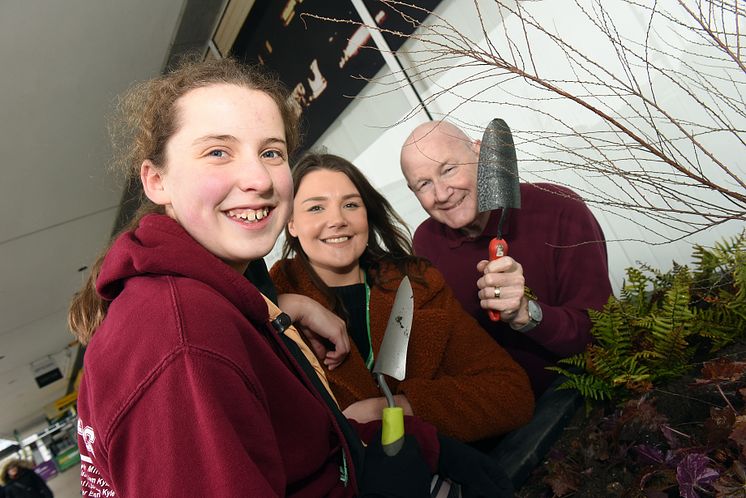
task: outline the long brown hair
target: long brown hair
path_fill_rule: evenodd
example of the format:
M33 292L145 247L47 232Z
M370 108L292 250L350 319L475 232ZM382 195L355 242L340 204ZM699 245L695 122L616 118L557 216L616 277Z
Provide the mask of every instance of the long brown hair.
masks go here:
M207 60L203 61L188 56L174 70L153 79L136 84L120 97L109 129L114 150L113 170L123 174L128 185L138 181L142 162L149 159L157 168L164 168L166 163L166 145L179 127L177 103L180 97L192 90L216 84L231 84L263 92L272 98L278 107L284 123L288 154L292 154L297 149L300 139L297 115L289 102L287 91L277 78L259 67L244 65L233 59ZM82 289L74 295L68 314L68 325L78 340L85 346L105 316L109 303L101 298L96 291L95 283L111 243L92 265L90 274ZM132 219L119 233L134 229L145 214L157 212L164 213L163 208L154 204L141 194L139 210Z
M406 224L383 195L376 190L358 168L344 158L331 154L306 153L293 168L292 173L295 192L297 192L304 177L313 171L326 170L346 174L359 193L366 208L368 225L368 244L359 260L361 267L365 269L371 285L385 286L386 282L382 281L379 270L382 263L387 262L394 264L402 274L409 275L411 279L426 285L422 273L426 265L425 260L413 256L410 232ZM347 318L347 313L340 299L331 290L313 269L307 256L302 247L298 238L292 237L286 227L282 256L283 260L294 254L309 276L314 286L319 289L326 299L333 304L333 309L336 314ZM285 266L280 266L291 285L297 285L297 277L285 271Z

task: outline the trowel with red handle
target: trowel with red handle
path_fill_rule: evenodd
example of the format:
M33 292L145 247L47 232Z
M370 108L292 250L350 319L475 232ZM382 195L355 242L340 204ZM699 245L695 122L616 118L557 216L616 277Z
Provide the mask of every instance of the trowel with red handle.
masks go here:
M510 129L504 120L495 117L489 124L484 132L481 144L477 172L477 189L478 211L483 212L502 209L498 225L496 237L492 239L489 245L489 260L494 260L508 254L508 244L502 237L502 228L510 209L520 208L520 190L516 151ZM500 318L500 313L489 309L488 313L491 320L497 322Z

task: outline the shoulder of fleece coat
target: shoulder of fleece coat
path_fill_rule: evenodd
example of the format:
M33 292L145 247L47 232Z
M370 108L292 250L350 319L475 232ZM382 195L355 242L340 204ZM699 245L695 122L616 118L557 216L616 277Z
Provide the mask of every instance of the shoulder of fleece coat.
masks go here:
M278 294L289 293L301 294L312 298L318 301L322 299L321 294L311 282L308 274L301 263L295 258L288 258L277 261L272 267L269 272L271 278ZM291 275L294 281L291 283Z
M447 285L441 273L433 266L425 260L420 260L419 262L410 264L407 268L407 272L416 298L415 307L418 309L431 306L436 299L440 296ZM392 262L383 262L380 266L380 271L381 276L384 281L389 280L395 282L397 286L402 278L401 272Z
M289 293L298 293L322 302L323 297L319 290L313 285L307 272L297 258L288 258L276 262L272 267L269 272L278 294ZM416 308L431 307L447 286L441 273L424 259L419 262L410 264L407 269L413 290L416 296ZM382 290L390 290L395 292L402 278L402 274L393 262L383 260L380 264L378 271L383 282ZM291 283L290 278L291 274L295 282ZM389 299L393 304L393 294ZM417 276L424 282L419 282Z

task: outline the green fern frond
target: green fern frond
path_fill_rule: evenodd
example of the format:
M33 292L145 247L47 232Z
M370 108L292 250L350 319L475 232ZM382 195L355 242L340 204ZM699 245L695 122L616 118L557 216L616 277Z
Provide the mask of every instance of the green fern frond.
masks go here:
M632 383L642 383L651 380L652 376L647 366L639 361L637 361L643 358L636 356L625 358L622 364L623 370L617 375L611 379L611 384L615 386L625 385Z
M691 322L690 333L711 340L710 351L714 352L735 341L743 335L746 328L746 308L726 299L724 304L718 303L708 308L694 310L694 317Z
M689 345L687 341L690 331L693 314L689 307L690 296L689 291L690 275L678 271L674 278L672 288L666 292L660 310L653 316L652 327L650 328L651 338L653 342L653 349L667 365L687 361L686 350Z
M632 357L637 361L641 361L647 364L651 364L655 360L660 359L660 355L657 352L646 349L636 352Z
M557 371L568 379L557 387L558 390L562 390L573 389L578 391L586 400L599 401L609 400L614 398L615 390L614 386L609 383L588 374L578 374L554 367L550 367L547 369Z
M737 289L733 300L742 305L746 305L746 247L741 246L734 258L734 269L733 273L734 287Z
M708 347L713 351L746 335L746 229L738 236L715 244L709 248L694 246L692 269L674 262L671 271L664 272L644 264L626 270L627 276L618 300L612 296L601 311L588 310L595 342L582 353L559 361L557 366L548 368L565 376L561 389L576 389L586 400L586 408L593 402L625 398L632 393L646 390L662 380L682 373L691 367L691 359L698 348Z
M655 317L658 311L657 306L656 309L651 311L651 314L637 319L632 324L639 329L648 330L652 329L655 325Z
M642 384L650 381L653 377L649 374L641 374L625 373L612 379L612 386L625 386L631 384Z
M693 258L695 262L695 267L693 273L696 288L700 294L715 296L718 290L733 285L735 278L734 272L742 272L745 264L744 257L746 250L746 230L739 235L716 243L712 247L708 248L696 244L693 251Z
M567 365L581 369L585 369L587 364L586 357L586 353L582 353L558 360L557 364L563 364ZM556 367L546 367L551 370L556 370Z
M630 282L625 281L620 293L622 301L630 305L632 309L632 313L639 316L646 314L649 310L649 293L651 286L650 279L639 269L631 267L626 269L627 279Z
M620 355L615 351L604 348L600 346L590 346L586 352L586 371L591 374L596 376L604 380L609 381L620 373L626 371L625 362L630 356L625 355Z
M592 324L591 332L598 344L607 349L615 351L618 354L624 354L631 350L632 334L632 330L629 325L620 301L613 296L610 296L602 311L590 310L588 311Z

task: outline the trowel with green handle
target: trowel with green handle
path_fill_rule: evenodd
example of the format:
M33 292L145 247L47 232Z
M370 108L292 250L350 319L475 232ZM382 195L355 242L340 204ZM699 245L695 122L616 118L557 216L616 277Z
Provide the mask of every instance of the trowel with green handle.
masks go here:
M382 426L382 444L384 452L390 456L396 455L403 445L404 441L404 432L403 409L395 405L393 396L383 376L387 375L400 381L405 378L406 368L407 351L412 321L414 305L414 298L412 289L409 279L405 276L399 285L383 339L372 371L382 392L387 400L388 407L383 409Z

